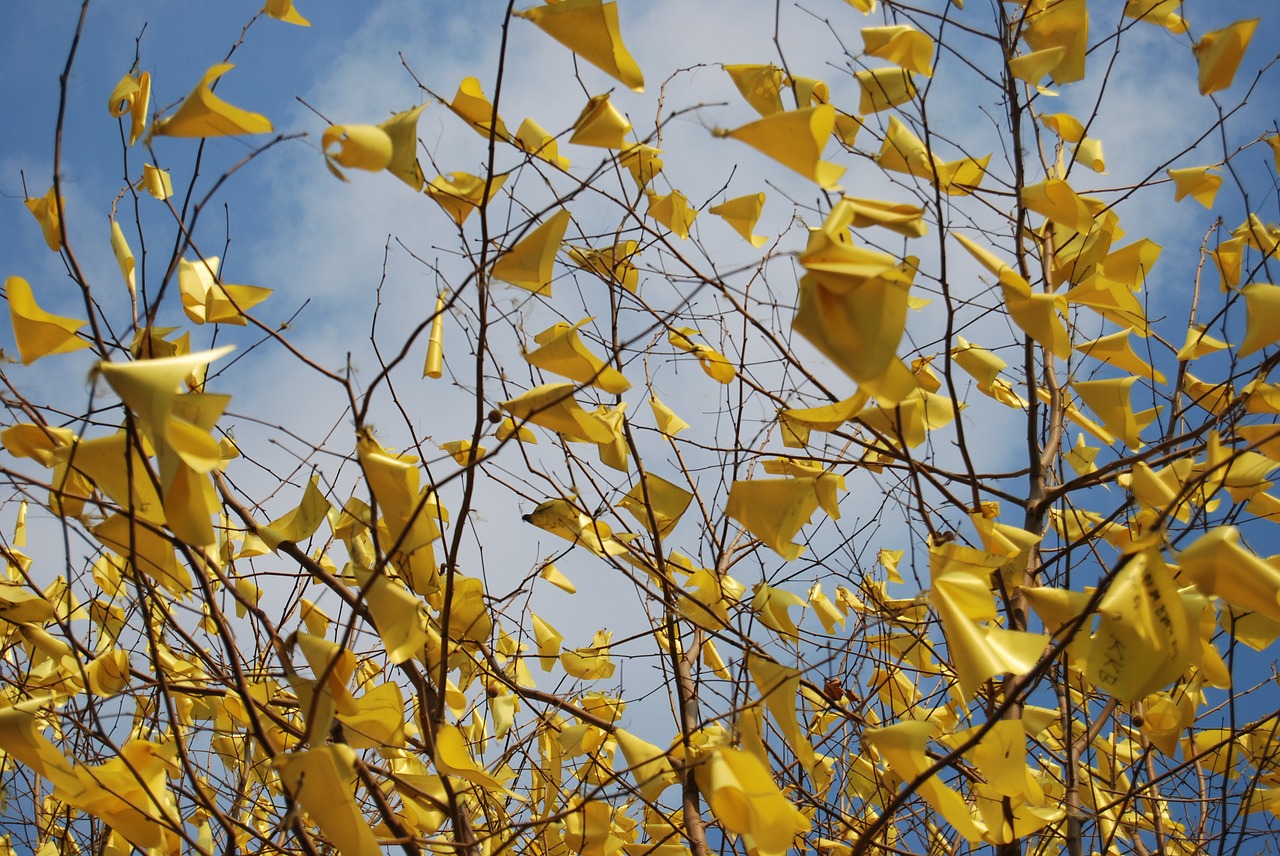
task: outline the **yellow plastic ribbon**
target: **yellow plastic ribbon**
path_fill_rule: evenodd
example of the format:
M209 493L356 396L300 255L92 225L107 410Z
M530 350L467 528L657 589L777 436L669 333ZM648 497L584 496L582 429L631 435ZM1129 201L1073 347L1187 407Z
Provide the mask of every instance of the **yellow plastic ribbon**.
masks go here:
M843 477L825 473L817 477L743 480L735 481L731 487L725 511L726 515L742 524L745 529L789 562L803 553L805 546L791 541L820 506L834 519L840 518L836 492L844 488Z
M1260 283L1251 283L1240 289L1246 301L1246 331L1237 353L1242 357L1247 356L1275 342L1280 340L1280 286Z
M651 192L647 193L648 205L648 214L669 229L681 239L688 239L689 230L698 212L689 206L687 197L677 189L670 193L661 196Z
M491 271L492 277L547 297L551 296L550 284L553 274L555 257L571 218L567 210L559 209L498 258Z
M326 160L326 165L335 176L346 182L346 178L335 166L355 168L376 172L384 169L390 164L393 154L392 139L383 129L372 125L336 125L328 127L322 136L322 147ZM336 145L336 150L330 151Z
M232 135L270 133L273 129L272 124L265 116L235 107L214 94L211 89L212 84L233 68L234 64L217 64L208 69L197 85L171 116L156 122L152 130L153 135L194 138L205 138Z
M100 363L97 370L137 417L144 436L155 450L159 467L165 515L170 528L178 538L196 546L216 544L216 539L210 520L217 507L216 497L206 475L221 464L222 450L209 433L229 401L227 396L179 394L178 388L186 378L232 350L229 345L214 350L165 358L141 360L125 363Z
M646 473L643 481L634 485L617 505L628 512L647 529L664 538L668 536L675 527L693 499L693 494L681 487L651 473Z
M704 372L719 383L728 384L736 377L737 369L726 357L706 344L693 342L689 337L699 335L700 331L687 327L669 329L668 340L672 345L696 356Z
M1187 22L1177 13L1183 4L1183 0L1126 0L1124 12L1125 17L1133 18L1164 27L1174 34L1185 34L1188 29Z
M1068 143L1078 143L1085 138L1085 130L1083 124L1075 117L1067 113L1058 113L1056 114L1042 114L1038 118L1042 124Z
M488 203L504 184L506 179L506 174L496 174L487 179L483 176L477 176L457 171L446 176L440 174L426 186L426 193L461 227L470 214L481 206Z
M578 330L593 319L587 318L573 325L560 322L537 335L534 341L542 347L525 354L525 360L534 366L584 384L588 384L613 394L620 394L631 387L631 383L617 370L589 351L578 334Z
M574 124L570 142L580 145L599 147L610 149L623 149L627 144L625 137L633 128L627 118L610 103L609 93L591 97Z
M771 64L731 64L722 66L746 101L763 117L783 112L785 108L781 99L781 91L786 77L783 70Z
M312 536L326 519L331 507L328 501L320 490L317 477L313 476L309 481L302 499L297 507L258 529L258 535L273 551L282 543L288 542L298 544L304 542Z
M14 276L6 279L5 288L15 339L23 364L28 365L44 356L73 352L90 346L89 340L78 336L77 332L89 322L55 315L45 311L38 306L29 283L23 278Z
M178 275L181 300L185 314L196 324L221 323L242 326L247 324L245 312L266 300L272 294L272 289L257 286L222 284L217 281L219 257L211 256L193 262L183 259L179 261Z
M777 161L816 182L824 189L833 189L846 168L821 160L822 151L835 126L835 108L829 105L818 106L770 115L736 129L716 133L747 144Z
M930 36L908 25L864 27L861 31L865 52L869 55L887 60L909 71L929 77L933 74L932 59L934 44Z
M1075 161L1100 174L1106 174L1105 160L1101 141L1087 136L1077 144L1075 151Z
M151 84L150 74L144 70L123 76L108 98L108 111L112 117L119 118L128 113L130 118L129 146L135 145L145 129L149 105Z
M417 191L422 189L425 179L417 158L417 121L426 104L396 114L379 125L339 125L328 127L322 137L322 147L330 173L343 180L347 180L337 166L374 171L387 170Z
M278 771L281 781L338 851L351 856L377 856L382 852L370 827L354 798L357 776L355 768L356 754L350 746L342 742L278 755L272 762Z
M563 639L562 635L537 615L530 613L532 627L540 661L544 671L551 671L558 660Z
M695 776L713 814L728 832L743 836L745 844L761 856L784 856L792 846L796 836L810 829L810 822L779 789L768 767L751 753L725 745L711 748L694 768Z
M616 670L610 656L610 641L613 633L601 630L594 633L593 646L562 651L559 658L562 667L570 676L584 680L599 680L611 678Z
M992 253L959 233L953 233L957 240L989 271L997 276L1004 295L1006 306L1013 321L1031 338L1060 359L1066 359L1071 351L1070 337L1059 315L1066 310L1066 300L1059 295L1032 292L1030 284L1015 270Z
M874 748L898 777L906 781L913 781L933 764L925 751L928 743L938 726L929 720L908 720L892 726L866 729L863 737L864 743ZM975 822L963 797L936 776L924 781L918 790L919 794L932 806L969 842L981 841L984 829Z
M1100 338L1075 345L1074 348L1081 353L1159 384L1165 383L1165 377L1135 353L1129 341L1131 331L1126 329Z
M1066 55L1066 49L1060 45L1041 50L1029 52L1009 59L1008 66L1011 75L1016 78L1039 88L1039 84L1042 79L1061 65Z
M892 405L915 388L914 377L896 355L896 348L905 329L908 293L916 271L913 258L900 262L891 255L855 245L849 230L858 214L856 206L836 204L821 228L811 230L808 244L799 261L808 272L800 281L799 307L792 326L868 390Z
M943 427L954 419L956 411L949 396L930 393L916 388L894 405L879 402L857 413L857 420L896 445L900 443L910 448L918 447L925 441L927 432Z
M1202 96L1228 88L1232 82L1258 24L1258 18L1238 21L1224 28L1205 33L1193 48L1198 64L1199 91Z
M882 169L904 173L928 180L950 196L970 195L982 181L990 155L979 159L965 157L946 163L936 154L930 151L922 140L914 133L895 115L890 115L888 128L877 161Z
M128 240L124 235L124 231L115 220L111 220L111 252L115 257L115 264L119 266L120 272L124 279L124 284L129 290L129 294L135 294L137 286L134 277L134 265L136 265Z
M676 434L690 426L686 421L682 419L670 408L655 396L650 396L649 401L659 432L672 439Z
M594 443L611 443L615 434L598 419L584 411L577 403L573 396L578 386L571 383L555 383L538 386L515 398L501 403L500 407L516 419L531 422L554 431L570 441Z
M1255 612L1280 623L1280 570L1240 545L1240 531L1233 526L1218 526L1207 532L1178 554L1178 566L1181 573L1206 595L1220 598L1243 612Z
M923 237L927 232L927 227L923 220L923 210L920 206L876 200L845 197L835 204L850 213L851 219L850 225L854 228L863 228L873 225L879 226L906 237Z
M554 563L548 562L539 573L539 577L549 582L566 593L573 594L577 592L576 587L568 577L560 571Z
M491 135L500 140L510 140L510 136L500 116L496 116L493 105L485 95L478 79L474 77L466 77L461 82L453 100L449 105L451 110L470 125L479 135L487 139Z
M652 802L670 785L678 780L665 752L655 745L641 739L618 727L613 733L641 796L647 802Z
M40 225L43 236L49 249L54 252L59 252L62 246L60 209L65 211L65 202L57 197L55 189L52 185L43 197L25 199L24 204Z
M423 377L440 378L443 373L443 341L445 310L445 300L443 294L437 298L423 371Z
M639 271L630 260L637 252L639 245L635 240L626 240L616 244L612 247L596 248L568 247L568 258L582 269L594 274L610 284L619 285L633 294L637 291L639 280Z
M1086 675L1095 686L1123 701L1137 701L1177 679L1191 664L1193 640L1186 613L1168 567L1156 551L1134 554L1116 576L1098 607L1100 622L1090 644Z
M723 218L731 227L754 247L758 248L768 240L765 236L754 235L754 228L761 214L766 197L764 193L756 193L733 198L708 209L710 213Z
M612 529L609 525L582 512L567 499L551 499L539 504L533 511L525 515L523 519L539 528L584 547L602 558L620 555L627 553L625 546L614 538Z
M1054 222L1081 234L1088 234L1094 225L1094 217L1082 198L1063 179L1047 179L1039 184L1025 186L1020 193L1024 206Z
M121 514L113 514L90 530L99 541L128 562L132 568L150 578L178 598L183 598L192 591L192 579L186 566L178 562L173 544L169 539L146 526L139 520L133 520Z
M783 409L779 411L779 418L783 431L784 445L795 448L802 448L807 445L810 432L815 430L825 432L837 431L844 423L853 419L867 404L868 396L864 391L839 402L812 408L796 409Z
M1193 167L1168 170L1168 174L1175 184L1175 201L1180 201L1189 195L1207 209L1211 209L1216 195L1223 181L1222 176L1209 173L1217 167L1207 166L1203 167Z
M519 127L513 142L518 148L563 170L567 170L570 166L570 160L559 154L557 140L536 122L531 118L526 118Z
M151 164L143 164L143 174L135 186L139 189L144 189L152 196L158 200L163 201L169 198L173 195L172 181L169 172L161 169Z
M644 190L663 169L664 162L659 156L661 150L643 143L626 143L618 156L618 162L631 174L638 189Z
M530 21L570 50L636 92L643 92L644 84L642 71L621 40L616 3L597 0L561 0L561 2L516 12L517 16Z
M1106 431L1118 437L1133 451L1139 450L1144 446L1138 434L1154 420L1160 408L1134 413L1130 399L1130 389L1138 378L1132 376L1114 379L1072 382L1071 387L1100 419Z
M1186 341L1177 353L1175 358L1179 361L1194 360L1204 355L1218 352L1229 347L1228 343L1207 334L1207 326L1198 324L1193 324L1188 328Z
M1048 71L1055 83L1062 84L1082 80L1085 75L1085 65L1089 39L1089 18L1085 0L1055 0L1048 2L1037 1L1028 6L1022 25L1021 35L1034 51L1062 50L1061 59Z
M855 78L859 85L861 93L858 112L863 115L882 111L904 103L915 97L916 91L910 70L895 67L855 71Z

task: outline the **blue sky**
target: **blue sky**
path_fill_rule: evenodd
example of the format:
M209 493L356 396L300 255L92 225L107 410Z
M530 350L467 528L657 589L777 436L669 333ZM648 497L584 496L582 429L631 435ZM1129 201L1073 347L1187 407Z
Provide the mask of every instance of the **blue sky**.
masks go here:
M503 3L455 5L395 1L365 4L303 4L311 29L261 19L249 30L218 90L222 98L272 117L278 133L304 133L244 167L203 214L198 241L202 251L223 256L226 279L276 288L260 316L273 325L293 316L292 340L333 370L345 366L348 352L360 378L373 375L370 297L386 270L380 332L388 342L431 309L442 282L394 242L447 271L457 239L439 210L387 175L354 174L345 186L325 172L317 140L325 125L299 98L334 122L375 122L424 100L400 58L436 93L449 98L464 75L477 74L490 95ZM803 223L815 224L813 186L730 141L710 139L709 127L732 127L753 117L713 61L775 61L772 3L622 4L623 32L647 75L650 94L638 97L584 64L581 87L572 81L572 55L523 21L514 21L502 111L512 125L528 114L553 130L569 126L587 94L613 88L615 101L644 129L651 128L652 95L677 68L664 93L667 105L704 105L665 126L666 180L698 202L761 189L761 178L775 189L758 232L785 236L780 249L799 248ZM103 286L94 289L120 319L124 296L106 240L108 206L124 184L117 123L105 114L106 95L134 62L135 40L141 33L141 63L153 75L153 109L176 105L207 67L222 60L257 7L252 3L213 4L179 15L166 3L90 4L84 37L70 78L63 176L73 248ZM1214 162L1274 124L1267 105L1268 77L1226 128L1181 156L1215 114L1214 102L1191 95L1196 71L1186 38L1141 24L1127 29L1113 61L1110 42L1095 49L1090 63L1116 62L1101 111L1089 131L1106 145L1109 175L1073 172L1081 189L1117 195L1155 162L1181 166ZM9 134L0 150L4 271L42 284L41 299L52 307L76 305L58 258L43 248L21 200L23 172L33 196L48 188L58 84L77 10L69 4L57 7L7 6L0 63L21 132ZM350 418L340 395L320 395L283 350L268 346L254 354L255 382L240 388L231 411L294 427L308 441L345 449ZM1171 190L1141 193L1119 208L1132 238L1148 234L1166 249L1148 288L1158 309L1183 305L1186 274L1213 215L1188 201L1173 206ZM838 56L837 37L850 44L865 19L834 0L817 17L799 13L783 17L783 52L794 71L828 79L836 104L853 104L855 87L829 60ZM958 58L942 56L929 119L944 130L946 154L995 152L992 175L1001 175L1001 126L973 108L974 81ZM479 169L485 144L437 104L420 119L419 134L436 165L423 161L426 172ZM506 369L521 375L520 343L560 317L573 322L601 308L588 291L566 305L542 305L508 289L495 296L513 320ZM714 414L727 403L693 366L658 363L654 368L681 412ZM436 443L462 436L466 420L441 428L439 413L469 410L466 392L444 383L429 387L431 417L414 412L415 428ZM1238 161L1256 211L1276 210L1269 149L1257 145ZM197 194L266 138L208 141ZM27 371L39 388L58 385L83 402L85 360L43 361ZM851 170L845 183L851 193L900 199L904 190L857 158L830 154ZM1218 100L1231 110L1275 43L1276 23L1264 21L1234 86ZM1196 33L1265 11L1266 2L1230 2L1195 11ZM157 139L155 158L171 170L178 188L191 181L192 141ZM1064 87L1038 109L1088 115L1100 85L1090 81ZM748 265L753 259L724 227L705 214L697 226L704 244ZM941 326L936 304L909 331L924 350ZM145 223L171 241L171 229L160 207L145 197L139 203ZM1217 207L1230 229L1243 216L1239 196L1228 183ZM227 420L257 456L270 454L269 444L255 446L249 423ZM600 161L593 150L567 147L579 172ZM768 267L786 298L789 261L783 255ZM997 444L975 450L998 469L1008 449ZM247 347L258 334L226 329L218 337ZM135 179L147 154L138 147L128 153L128 176ZM984 44L957 36L965 58L981 57ZM997 335L978 320L965 330L976 342ZM999 430L1017 414L996 412L985 428ZM955 254L952 272L977 273L970 260ZM409 443L403 430L388 428L390 446ZM606 212L610 206L584 197L578 205ZM840 384L839 375L814 362L818 374ZM160 323L180 324L183 317L170 308ZM764 428L772 413L752 413ZM464 329L448 330L455 348ZM876 510L849 509L861 520ZM876 150L864 133L859 147Z
M388 234L426 258L446 258L451 240L441 213L386 175L353 174L350 186L333 181L324 170L317 139L325 124L295 99L300 98L335 122L374 122L425 99L401 64L400 56L435 91L448 98L464 75L476 73L490 93L502 3L454 5L386 2L302 6L314 25L307 30L264 19L251 28L218 92L230 102L271 116L279 133L307 133L243 168L204 215L199 240L203 251L223 255L227 279L277 288L262 317L276 324L310 302L293 327L301 345L344 342L326 365L339 367L351 349L358 368L370 369L368 294L377 285ZM63 173L72 241L84 265L103 281L100 300L124 300L106 240L108 206L123 185L118 133L105 111L106 94L134 62L135 38L141 33L142 66L154 76L153 109L179 102L205 69L223 58L256 8L254 3L211 4L180 15L167 3L93 3L70 80ZM1142 25L1127 29L1094 133L1107 146L1109 176L1075 173L1088 189L1122 188L1155 159L1175 166L1214 162L1270 127L1268 77L1226 130L1177 158L1216 111L1209 99L1183 98L1196 72L1187 45L1159 28ZM54 308L75 298L58 260L41 246L21 200L23 175L33 196L49 185L59 76L74 27L76 8L10 4L5 10L0 61L17 127L0 147L0 210L4 271L45 285L42 294ZM704 67L676 76L665 94L670 104L711 104L672 122L665 131L668 180L701 203L729 180L727 195L757 189L750 170L802 203L802 216L812 188L740 146L708 139L707 127L736 125L751 117L717 68ZM655 92L670 71L716 60L773 61L771 3L686 6L622 4L623 29ZM502 106L510 124L529 114L550 129L568 126L586 95L568 80L572 56L523 21L511 26L511 67ZM1211 215L1188 201L1177 205L1157 190L1125 203L1120 210L1134 237L1146 233L1165 246L1165 257L1150 283L1153 297L1177 292ZM945 124L948 138L977 153L1000 150L999 124L975 115L964 95L965 69L953 61L930 102L932 121ZM850 103L853 86L826 63L835 39L816 18L798 13L784 18L784 52L795 71L828 78L838 103ZM456 118L436 104L424 113L418 132L441 170L476 170L484 141L459 131ZM439 288L435 276L392 246L387 295L428 313ZM272 382L247 410L269 421L283 421L316 399L303 384ZM1257 145L1239 161L1255 210L1277 210L1269 150ZM261 140L211 139L197 186L202 191L221 170L245 156ZM1275 43L1276 23L1265 20L1233 88L1218 98L1230 110ZM1268 3L1216 3L1190 16L1197 32L1265 11ZM180 187L190 180L191 142L159 139L154 150ZM851 157L849 191L870 196L896 193L884 176ZM1098 85L1088 82L1063 88L1057 104L1040 109L1087 112ZM793 210L775 195L758 231L772 236L792 227ZM823 9L847 42L863 19L834 0ZM685 384L679 393L692 409L719 410L718 391ZM543 307L522 302L522 325L529 336L556 318ZM28 371L45 383L64 382L73 362L45 362ZM1240 200L1228 182L1219 200L1228 229L1241 218ZM700 235L713 246L730 246L728 232L704 215ZM314 420L317 439L343 419L341 401ZM584 65L582 77L591 93L614 87L602 74ZM622 108L652 110L646 98L614 90ZM287 378L284 354L270 349L260 358ZM129 177L135 179L146 153L136 148L128 153ZM147 223L164 224L157 206L140 201ZM571 150L581 169L594 162L595 152ZM257 337L230 330L219 335L246 345ZM380 321L391 338L397 319L390 313ZM453 407L465 398L435 389ZM783 248L798 247L800 233L794 230ZM1107 44L1090 61L1110 61Z
M278 133L307 135L284 143L239 171L203 214L197 243L206 254L223 255L226 280L276 288L259 315L272 326L294 316L290 339L333 371L351 362L361 383L374 376L372 297L382 283L379 337L392 344L432 309L445 280L460 281L456 234L440 210L386 174L352 173L350 185L329 177L317 142L326 125L299 98L335 123L374 123L425 100L400 58L438 95L450 97L463 77L474 73L491 96L503 3L322 2L300 4L314 25L309 30L263 19L250 29L218 91L229 102L270 116ZM771 198L757 232L784 237L766 276L780 303L772 319L784 334L795 289L792 253L820 218L814 186L731 141L711 139L710 127L731 127L754 118L714 62L775 62L772 2L624 2L621 7L624 37L646 73L648 94L635 96L585 64L576 84L570 53L523 21L514 21L501 112L512 127L527 115L556 132L571 125L587 95L608 90L644 134L653 128L654 96L676 69L664 92L666 108L701 105L664 127L668 182L699 204L766 188ZM257 3L92 3L69 87L63 177L70 239L118 333L125 336L127 300L107 242L110 203L149 157L137 146L123 159L116 122L106 114L106 96L132 65L140 32L142 67L153 75L153 109L174 106L237 40ZM1107 147L1108 175L1072 172L1077 189L1114 200L1155 165L1192 166L1216 162L1276 126L1274 68L1218 134L1196 141L1220 109L1231 112L1280 44L1280 21L1264 20L1235 84L1216 101L1197 97L1189 40L1143 24L1126 30L1091 133ZM21 275L35 284L42 306L75 314L77 296L57 256L48 252L20 198L44 194L50 182L58 86L78 6L10 3L0 13L0 78L6 81L11 130L0 146L0 276ZM266 501L267 514L289 509L312 464L348 488L355 469L322 457L296 461L314 443L339 456L352 450L351 416L336 388L324 386L279 347L267 344L226 374L237 395L222 426L236 432L250 457L291 473L291 484ZM1171 186L1138 193L1118 208L1131 240L1147 235L1165 248L1148 286L1151 316L1184 314L1201 237L1220 214L1229 230L1243 218L1243 198L1229 177L1213 213L1174 198ZM566 544L517 522L533 503L488 485L480 498L470 573L487 573L491 591L503 592ZM1008 177L1003 126L959 57L943 56L928 107L948 157L993 152L992 176ZM470 395L447 380L426 385L418 376L424 340L396 378L409 406L404 420L384 394L373 413L388 446L407 447L418 436L428 448L469 432ZM838 39L853 45L864 19L839 0L813 0L810 14L789 10L780 37L793 72L828 79L837 105L856 104L855 87L839 67ZM598 623L626 633L645 627L640 604L586 554L561 562L583 591L576 599L540 590L537 611L573 628L566 645L586 645ZM532 383L518 349L550 323L602 314L600 283L564 276L550 305L503 286L492 293L503 315L501 368L515 387ZM912 535L865 496L877 486L866 472L851 473L844 521L815 527L815 556L857 532L856 547L835 552L850 576L858 563L868 569L878 547L906 547ZM479 171L486 144L435 103L419 120L425 172ZM683 415L710 422L734 403L689 361L674 362L665 351L649 366L665 399ZM68 412L80 412L88 395L88 357L44 359L21 374L33 397L65 396ZM1270 149L1257 144L1235 161L1253 209L1273 221L1280 207ZM1017 427L1017 413L988 409L973 447L981 468L1007 469L1017 457L1000 438ZM843 184L854 195L909 201L911 189L886 177L861 155L838 153L827 154L851 169ZM268 138L223 138L207 142L196 194ZM703 213L697 235L724 269L759 260L722 223ZM1187 4L1196 33L1273 10L1266 0ZM1040 99L1038 110L1088 115L1101 85L1089 80ZM147 275L153 284L174 237L164 209L145 196L139 202L143 224L160 239ZM153 150L180 188L192 180L193 141L160 139ZM771 556L741 572L746 583L792 575L796 591L825 570L805 562L780 570ZM606 235L620 224L613 202L585 195L574 210ZM447 358L462 377L469 368L465 317L458 315L446 331ZM942 318L937 303L910 327L914 345L936 353ZM695 302L712 344L722 348L718 298L703 292ZM769 355L755 333L725 327L726 351ZM964 335L986 345L1008 332L975 314ZM647 272L644 293L667 300L687 284ZM274 478L247 465L235 474L252 494L271 490ZM976 283L978 267L951 246L952 277ZM599 152L566 145L577 175L601 162ZM769 432L774 411L756 402L748 413L751 431ZM813 372L847 395L851 382L813 357ZM520 193L535 201L552 198L533 175L520 175ZM692 552L706 545L692 516L677 530ZM1092 3L1100 31L1120 12L1117 3ZM245 349L262 336L233 328L217 335ZM639 382L628 412L650 425ZM733 436L723 417L702 436L722 441ZM989 9L972 0L957 20L989 17ZM976 40L956 37L967 58L989 49ZM958 461L944 436L934 448L946 466ZM290 426L302 441L260 428L257 421ZM724 488L711 471L699 476L709 497ZM614 194L635 191L611 174L601 187ZM1265 533L1256 545L1260 553L1280 551L1280 542ZM1091 54L1091 66L1113 61L1110 43ZM673 459L655 451L659 475L674 472ZM902 253L905 243L873 234L887 250ZM520 490L550 492L551 484L534 479ZM1216 300L1216 276L1209 272L1205 299ZM859 151L879 149L864 131ZM160 323L184 323L171 307ZM199 347L212 342L208 329L196 332ZM629 367L639 381L645 368L638 358ZM513 453L499 463L520 468Z

